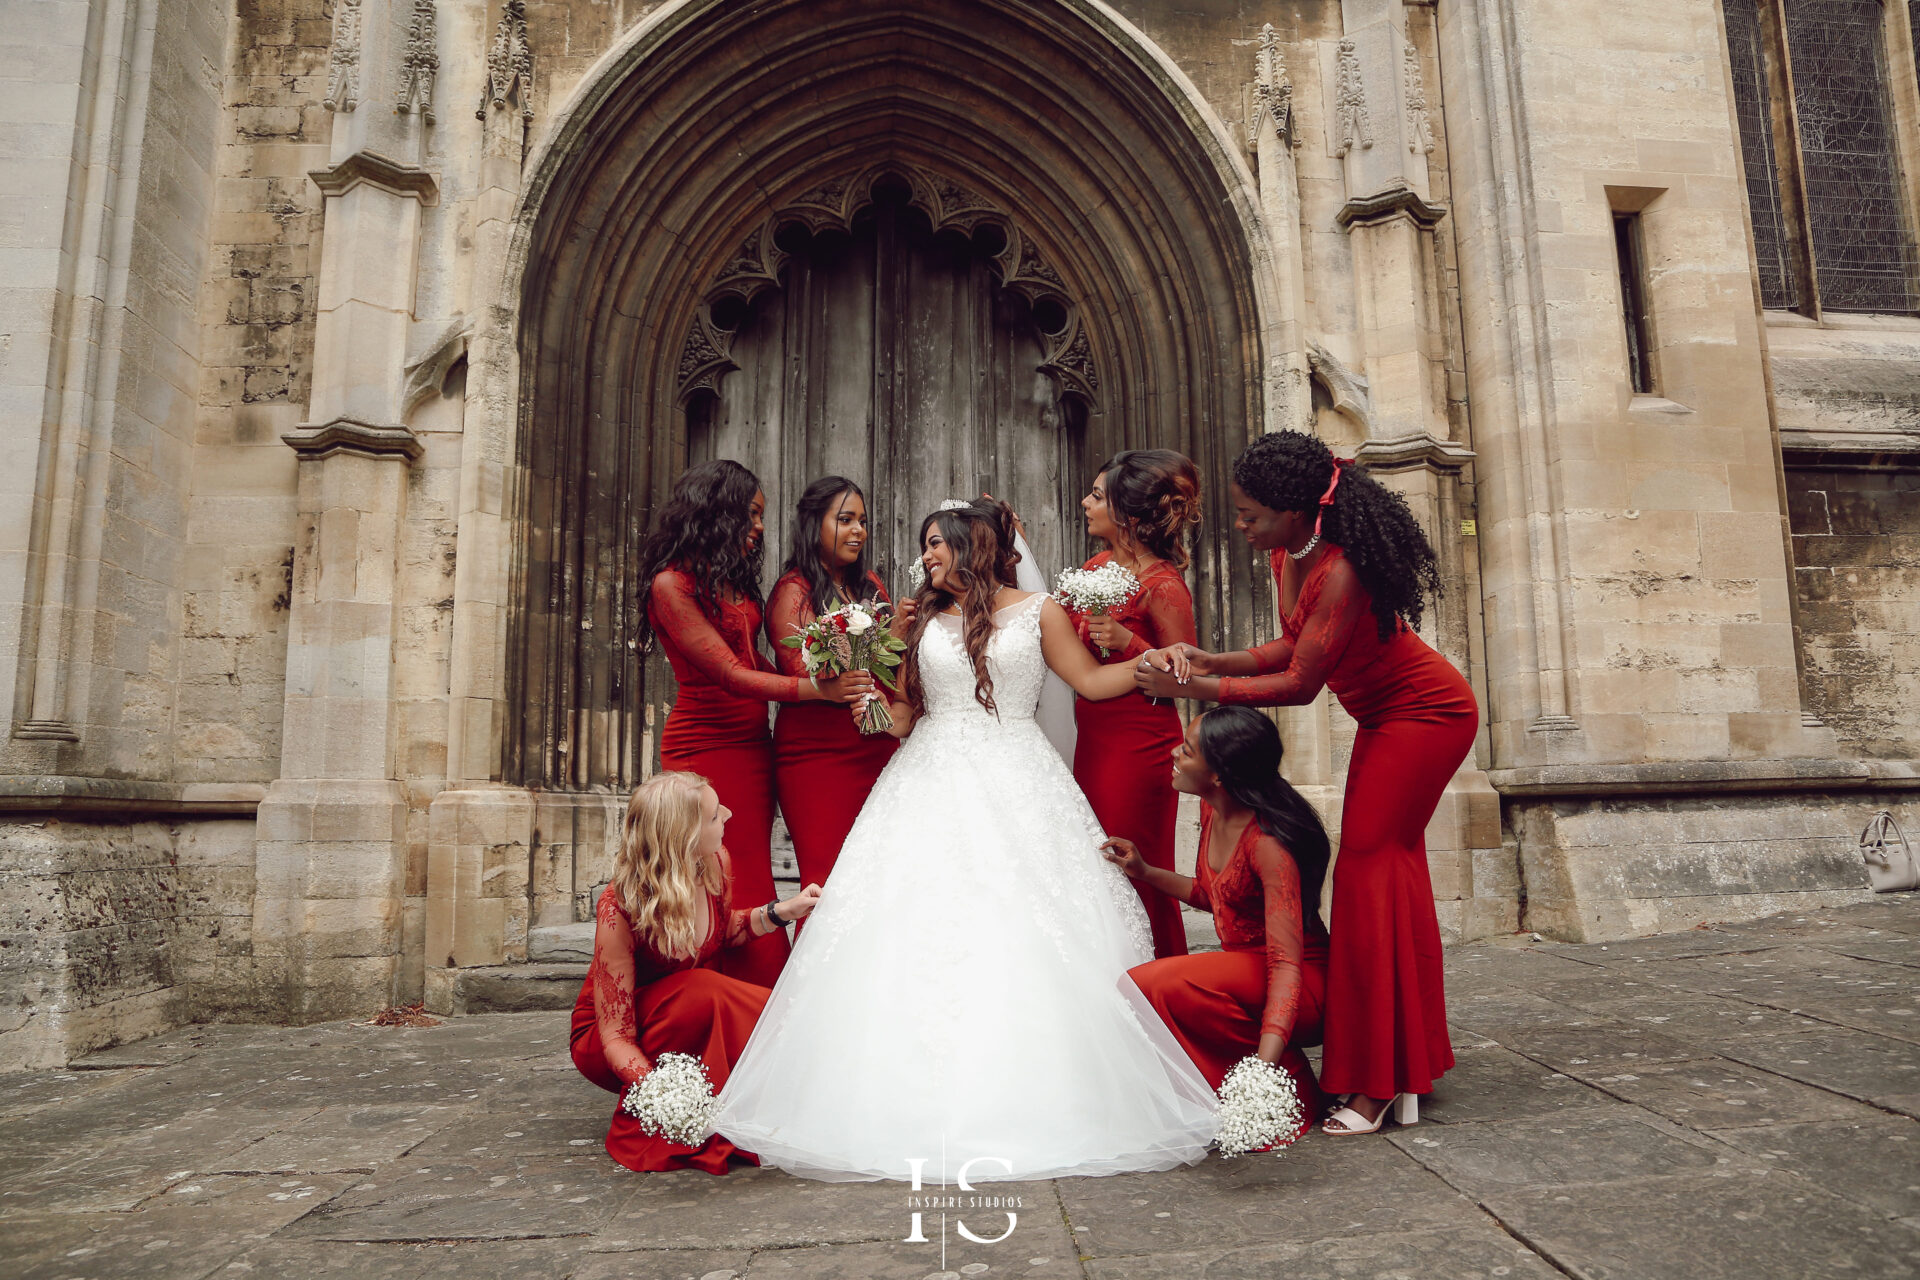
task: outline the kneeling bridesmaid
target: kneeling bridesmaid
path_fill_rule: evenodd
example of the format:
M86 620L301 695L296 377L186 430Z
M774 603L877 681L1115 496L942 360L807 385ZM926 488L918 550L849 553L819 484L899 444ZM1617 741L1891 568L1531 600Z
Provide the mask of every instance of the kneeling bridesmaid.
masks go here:
M730 868L721 837L730 812L703 778L689 772L659 773L635 789L630 799L612 877L597 906L594 957L573 1014L571 1036L572 1061L588 1080L619 1095L650 1070L653 1058L674 1051L701 1058L715 1092L722 1088L771 991L715 971L720 952L748 942L809 914L821 891L813 884L786 902L735 910L729 900ZM643 1134L631 1114L616 1108L605 1146L618 1163L640 1172L693 1168L716 1174L727 1173L730 1158L758 1162L716 1134L696 1149Z
M1130 969L1130 975L1211 1085L1217 1089L1233 1066L1252 1053L1285 1069L1293 1078L1305 1111L1302 1134L1325 1109L1327 1100L1300 1048L1320 1042L1329 938L1317 912L1330 852L1328 836L1312 807L1279 774L1283 747L1273 722L1247 707L1222 707L1193 719L1173 757L1173 787L1203 800L1197 878L1150 866L1128 840L1109 840L1108 855L1128 875L1213 915L1223 950L1154 960Z

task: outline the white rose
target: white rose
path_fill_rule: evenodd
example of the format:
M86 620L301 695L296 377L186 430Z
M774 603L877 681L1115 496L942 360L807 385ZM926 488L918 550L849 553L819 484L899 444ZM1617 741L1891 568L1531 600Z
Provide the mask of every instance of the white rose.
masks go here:
M872 616L864 611L855 609L851 612L847 624L847 630L849 634L857 635L865 633L873 627L874 623Z

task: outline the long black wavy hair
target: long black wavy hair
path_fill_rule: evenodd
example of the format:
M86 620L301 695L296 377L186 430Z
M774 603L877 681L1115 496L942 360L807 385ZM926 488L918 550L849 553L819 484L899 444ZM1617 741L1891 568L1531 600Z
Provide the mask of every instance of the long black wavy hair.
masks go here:
M1441 595L1442 586L1434 550L1404 498L1383 486L1356 463L1345 464L1332 501L1322 513L1318 503L1334 477L1335 459L1325 443L1302 432L1284 431L1259 436L1236 458L1231 478L1249 498L1274 510L1322 514L1322 537L1342 549L1369 594L1382 641L1393 635L1401 619L1410 628L1418 629L1427 601Z
M924 557L928 530L936 526L952 552L952 567L946 576L947 590L936 589L930 576L915 594L916 613L908 633L903 693L917 714L925 711L925 693L917 662L921 638L935 617L957 603L962 611L962 641L976 677L975 699L986 711L998 713L986 653L994 631L995 603L1000 589L1017 585L1017 565L1021 557L1015 546L1016 527L1013 510L998 500L981 498L964 507L935 511L922 520L918 544Z
M1280 774L1284 748L1275 723L1248 706L1230 705L1209 709L1199 720L1198 744L1201 754L1230 797L1252 811L1261 829L1274 838L1293 858L1299 873L1303 915L1316 915L1331 853L1329 837L1315 809Z
M869 579L868 543L863 544L858 560L837 576L823 560L819 550L823 520L850 494L866 500L858 484L842 476L830 475L815 480L803 492L796 506L790 533L790 551L782 573L798 571L808 584L810 604L816 616L823 615L843 602L867 599L873 595Z
M761 487L753 472L735 460L721 459L693 465L677 479L667 501L661 507L640 553L638 639L644 650L651 647L655 635L650 616L651 581L662 570L678 569L694 579L700 604L711 613L720 594L730 592L757 605L762 603L763 542L748 548L752 502Z

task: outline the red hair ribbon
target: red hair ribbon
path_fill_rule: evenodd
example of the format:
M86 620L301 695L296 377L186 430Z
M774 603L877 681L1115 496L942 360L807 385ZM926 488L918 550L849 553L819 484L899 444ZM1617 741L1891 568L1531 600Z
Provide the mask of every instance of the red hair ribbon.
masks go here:
M1344 467L1353 465L1353 459L1334 457L1332 476L1326 489L1321 496L1318 503L1319 510L1316 516L1316 523L1313 537L1316 543L1320 535L1325 509L1333 503Z

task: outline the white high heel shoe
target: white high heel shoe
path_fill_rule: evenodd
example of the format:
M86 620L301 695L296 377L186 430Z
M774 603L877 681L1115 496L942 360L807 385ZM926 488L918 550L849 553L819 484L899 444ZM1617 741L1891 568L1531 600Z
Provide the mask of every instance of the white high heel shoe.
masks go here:
M1397 1125L1410 1126L1418 1123L1419 1102L1416 1094L1402 1093L1396 1095L1371 1121L1349 1106L1343 1105L1332 1112L1322 1122L1322 1131L1333 1137L1366 1135L1378 1132L1390 1115ZM1337 1129L1326 1127L1336 1121L1341 1127Z

